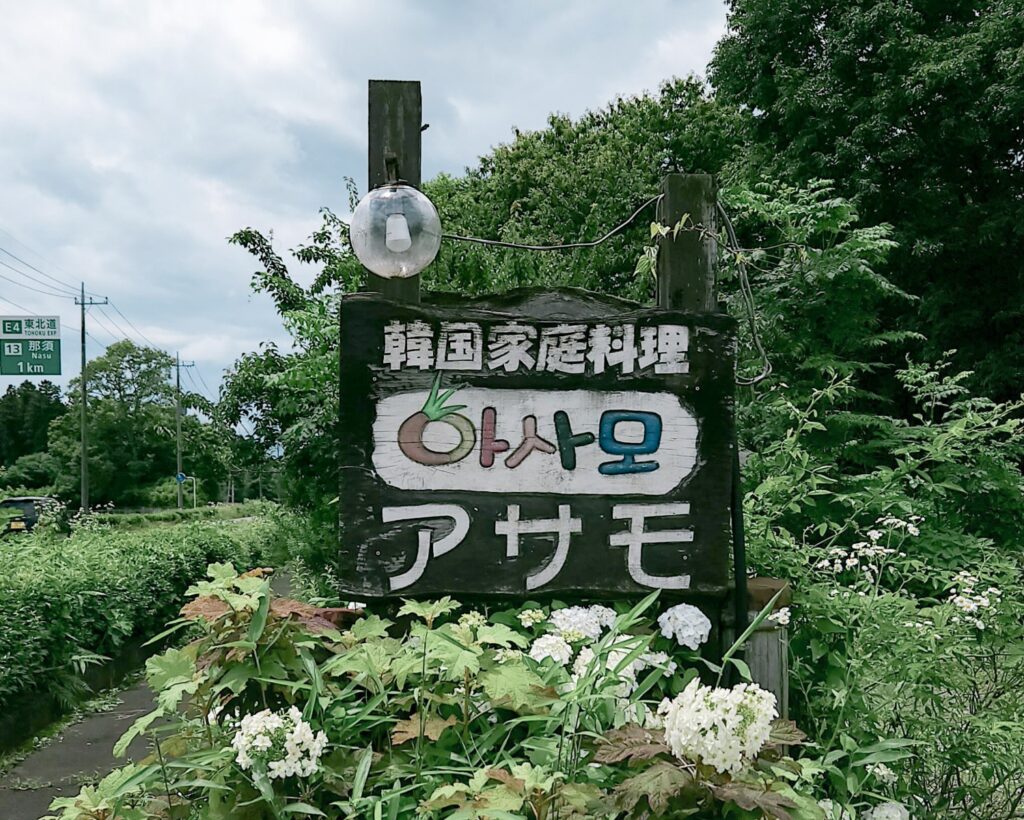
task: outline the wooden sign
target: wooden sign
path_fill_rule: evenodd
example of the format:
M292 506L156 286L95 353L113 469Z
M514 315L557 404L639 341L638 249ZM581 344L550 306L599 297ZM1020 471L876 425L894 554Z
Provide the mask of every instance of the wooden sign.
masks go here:
M733 430L734 322L728 316L646 309L618 300L577 291L517 291L505 296L472 300L434 296L432 305L405 305L365 293L345 297L341 322L341 578L346 592L363 598L446 594L529 597L571 593L593 597L640 595L658 589L703 596L720 594L728 588L731 539L729 509Z

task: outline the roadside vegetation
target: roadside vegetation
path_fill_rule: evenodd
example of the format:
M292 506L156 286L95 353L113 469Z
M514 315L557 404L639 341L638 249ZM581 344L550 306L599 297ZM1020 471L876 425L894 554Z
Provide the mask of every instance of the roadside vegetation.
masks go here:
M46 692L69 706L86 694L79 677L85 667L116 656L130 640L147 640L163 630L165 622L174 617L183 602L186 588L204 575L209 562L234 561L244 566L259 561L262 549L274 539L275 525L263 520L228 526L211 523L184 524L137 532L120 532L98 524L84 527L67 537L44 524L31 534L0 540L0 560L5 568L0 580L0 708L28 692Z

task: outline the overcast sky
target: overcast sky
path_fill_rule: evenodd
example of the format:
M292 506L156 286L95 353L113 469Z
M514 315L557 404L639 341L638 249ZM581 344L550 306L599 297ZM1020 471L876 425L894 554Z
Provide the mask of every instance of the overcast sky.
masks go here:
M421 79L424 99L424 178L441 171L459 173L495 144L510 140L513 128L542 128L550 111L580 114L619 95L654 90L670 75L701 74L726 23L720 0L601 0L473 2L466 0L303 0L59 2L0 1L0 246L37 270L0 251L0 314L39 313L63 316L64 380L78 374L78 310L70 299L35 293L8 280L42 290L68 290L38 271L110 299L149 341L195 362L213 390L234 358L267 340L286 341L268 297L250 293L254 260L225 239L245 225L272 231L281 253L303 241L317 224L321 205L346 213L343 177L350 174L365 189L367 79ZM138 339L139 334L112 309L89 315L89 332L103 343L119 333L108 316ZM295 268L305 284L315 273ZM90 340L90 358L102 351ZM15 380L0 376L0 389Z

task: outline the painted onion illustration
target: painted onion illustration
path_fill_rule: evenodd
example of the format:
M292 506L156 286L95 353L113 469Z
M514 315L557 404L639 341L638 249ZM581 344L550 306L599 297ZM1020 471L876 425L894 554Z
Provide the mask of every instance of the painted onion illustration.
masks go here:
M428 397L421 411L409 416L400 426L398 432L398 445L402 453L412 461L428 466L438 466L456 463L471 453L476 443L476 432L471 421L456 411L466 408L465 405L446 406L446 402L455 392L457 388L452 388L439 395L441 374L437 374ZM427 426L430 422L443 422L450 425L458 432L460 439L459 443L449 451L443 452L430 449L423 443L423 436Z

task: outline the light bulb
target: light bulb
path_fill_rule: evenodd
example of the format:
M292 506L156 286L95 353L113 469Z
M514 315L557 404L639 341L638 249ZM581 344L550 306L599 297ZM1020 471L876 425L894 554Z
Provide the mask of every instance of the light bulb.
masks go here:
M417 275L435 259L441 243L441 224L436 210L428 198L415 188L403 183L390 183L371 191L360 200L352 216L349 235L351 246L358 259L367 269L384 278L405 278Z
M409 231L408 223L404 215L395 213L388 216L386 223L386 246L390 251L398 253L406 251L412 246L412 240Z

